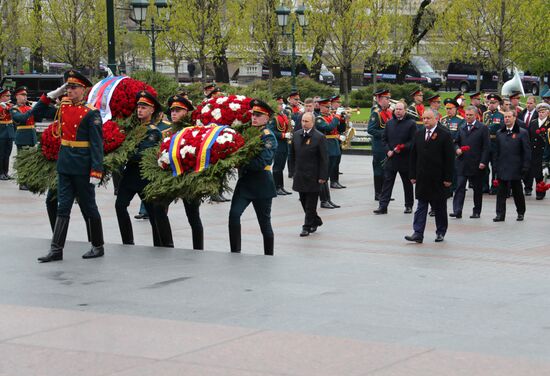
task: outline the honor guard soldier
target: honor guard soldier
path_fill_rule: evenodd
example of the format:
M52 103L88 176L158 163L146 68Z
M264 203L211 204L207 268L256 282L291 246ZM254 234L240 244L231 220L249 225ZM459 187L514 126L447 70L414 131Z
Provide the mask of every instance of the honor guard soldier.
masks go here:
M414 103L408 107L408 112L414 115L414 119L417 125L418 126L423 124L422 117L424 110L423 97L423 93L420 88L412 91L410 95L413 99Z
M376 98L376 103L371 110L371 115L368 124L368 133L372 136L373 170L375 194L375 200L379 200L383 185L384 177L383 161L386 157L386 150L382 138L386 124L392 117L392 112L389 107L391 95L388 89L380 89L373 94Z
M528 176L529 183L532 185L533 177L537 184L544 183L545 177L543 171L543 166L548 164L550 160L550 105L546 103L541 103L536 106L538 114L538 118L533 119L530 123L528 129L532 154L530 169ZM545 190L537 189L536 192L536 200L543 200L547 192Z
M271 213L272 199L277 196L271 170L271 166L277 146L277 140L273 134L266 126L274 112L269 105L257 98L250 102L252 116L251 125L260 129L263 144L260 154L239 168L239 177L234 191L229 214L229 234L231 253L241 253L241 226L240 219L245 209L252 203L262 232L265 255L274 255L274 236L271 224Z
M464 119L463 117L457 114L458 109L459 105L456 100L448 98L444 100L444 102L447 115L441 119L441 124L450 131L452 136L453 140L456 139L457 134L460 126L463 123Z
M460 93L456 95L454 99L458 105L457 112L457 114L463 118L465 117L465 108L464 110L465 102L465 98L464 93L460 92Z
M216 87L216 85L214 82L206 84L203 88L203 94L205 98L205 100L210 99L210 97L212 93Z
M45 256L38 258L40 262L58 261L63 259L63 251L70 219L71 208L76 197L84 217L87 222L92 248L81 257L86 259L100 257L104 255L102 223L95 199L95 188L100 182L103 176L103 146L102 121L99 111L91 105L85 103L87 89L94 85L86 77L76 70L68 70L64 76L68 99L62 102L58 112L58 127L54 135L61 138L61 145L58 156L57 167L57 190L58 202L57 217L49 253ZM63 86L54 91L42 96L37 105L36 112L46 107L54 100L63 94L65 87Z
M510 102L510 110L516 111L515 112L516 118L518 117L523 110L523 109L519 104L520 100L521 92L517 91L513 91L511 95L509 96Z
M291 111L293 115L299 113L303 112L303 108L300 104L300 95L298 91L294 91L289 94L288 99L289 106Z
M487 96L488 104L488 110L483 115L483 123L489 128L490 146L491 180L491 187L489 190L489 183L487 180L489 177L489 173L487 170L487 176L484 182L484 192L488 192L493 195L497 193L497 188L492 183L496 177L496 143L497 133L504 124L504 117L503 113L499 111L498 107L502 100L500 96L496 94L490 94Z
M339 141L339 133L338 128L340 124L340 120L332 115L330 111L330 98L319 99L320 114L315 121L315 128L325 135L328 152L329 162L329 176L333 176L338 158L341 154L341 151ZM321 208L331 209L340 207L339 205L335 204L331 201L330 192L328 182L321 185L320 195Z
M436 115L436 120L439 122L441 120L442 116L439 111L441 103L441 99L440 95L436 93L432 96L428 98L427 99L428 102L430 107L434 111ZM422 129L423 127L423 123L419 125L417 121L417 129Z
M267 127L275 136L277 140L277 148L275 151L273 167L273 178L275 183L277 195L289 195L293 193L284 189L284 179L283 172L287 161L289 150L289 145L292 141L293 129L290 120L284 112L280 102L278 104L277 113L270 121Z
M0 180L8 180L12 178L8 175L9 169L9 164L15 133L10 112L12 105L10 102L10 96L11 94L9 90L4 88L0 88Z
M487 107L481 103L481 92L474 92L476 93L469 94L470 102L471 105L476 107L477 108L476 119L477 121L482 122L483 122L483 114L486 110L487 112Z
M24 86L15 89L16 105L11 108L10 112L12 117L13 123L16 128L15 137L15 143L18 151L26 146L33 147L37 142L37 136L35 128L35 121L31 109L32 109L27 100L27 88ZM21 190L29 190L26 186L23 185L18 188Z
M150 92L142 91L136 95L137 106L136 111L142 127L146 128L145 138L138 144L134 152L129 158L121 173L121 177L115 207L120 231L123 244L134 244L133 230L129 214L127 209L133 197L137 194L144 200L143 190L149 182L141 174L140 164L143 152L150 147L157 147L162 139L162 132L158 126L167 127L163 122L158 120L159 116L162 112L161 106L157 99ZM143 202L148 213L153 235L153 243L155 247L173 247L173 242L170 224L167 214L168 204L160 202Z
M341 101L340 96L336 95L331 98L331 109L334 117L335 117L339 120L339 124L337 127L339 137L338 142L341 150L342 147L342 142L346 141L346 136L345 136L349 120L349 118L345 111L345 108L341 105ZM340 168L342 153L336 158L336 164L334 168L330 177L330 188L335 189L342 189L347 187L339 183Z
M192 233L192 239L193 249L200 250L204 249L204 234L202 222L200 216L200 200L189 200L182 198L185 210ZM168 101L168 108L169 108L172 121L172 130L175 132L180 130L187 126L186 121L188 119L188 115L194 110L192 103L186 98L180 95L174 95Z

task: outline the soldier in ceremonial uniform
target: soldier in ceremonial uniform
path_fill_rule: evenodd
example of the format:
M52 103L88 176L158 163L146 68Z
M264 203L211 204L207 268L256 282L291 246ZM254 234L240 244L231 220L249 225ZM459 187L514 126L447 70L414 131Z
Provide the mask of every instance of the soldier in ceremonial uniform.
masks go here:
M454 99L458 105L457 112L457 114L463 118L465 117L465 108L464 110L465 104L465 98L464 93L460 92L460 93L456 95Z
M486 110L487 112L487 107L481 103L481 92L477 92L469 94L470 102L471 105L476 107L477 108L476 119L477 121L482 122L483 122L483 114Z
M332 176L335 168L338 157L341 155L341 151L339 141L339 133L338 128L340 125L340 120L332 115L330 111L330 98L328 98L319 100L320 114L315 121L315 128L324 134L327 139L326 142L328 150L329 164L329 176ZM321 187L320 194L321 208L330 209L338 208L341 207L331 201L329 185L326 181Z
M444 102L447 115L441 119L441 124L450 131L453 140L455 140L460 126L463 123L464 119L463 117L457 114L458 109L460 105L454 100L447 97Z
M496 141L497 133L504 124L504 114L498 110L499 105L503 98L496 94L490 94L487 96L488 104L488 110L483 115L483 123L489 128L490 146L490 158L489 160L491 164L491 186L488 181L489 177L489 173L488 169L484 181L484 192L487 192L493 195L497 193L497 188L493 186L492 182L496 179Z
M98 110L92 106L85 104L86 92L93 84L77 70L69 70L64 75L66 86L68 101L63 101L58 112L59 127L55 135L61 138L61 145L58 157L57 166L58 179L57 186L58 202L57 217L49 253L45 256L38 258L39 262L46 262L62 260L64 247L70 219L71 209L76 196L84 217L87 222L92 248L81 257L86 259L104 256L102 221L95 200L95 188L100 182L103 176L103 149L102 120ZM46 111L50 102L60 96L66 90L63 86L54 91L42 96L37 105L36 111Z
M287 160L289 152L289 144L291 143L293 134L293 128L289 119L283 110L283 107L279 101L278 105L277 112L269 122L267 127L275 136L277 140L277 148L275 151L273 167L273 178L275 183L277 195L289 195L293 193L284 189L284 178L283 173Z
M37 137L34 118L31 109L32 109L27 100L27 88L23 86L15 89L16 105L12 107L10 111L15 128L16 126L15 141L18 151L22 149L25 146L34 146L37 141ZM26 186L22 185L18 188L21 190L29 190Z
M374 93L376 99L376 103L371 110L371 115L368 124L368 132L372 138L373 170L375 194L375 200L379 201L384 179L383 162L386 156L386 150L382 139L386 123L392 118L392 112L389 107L391 95L388 89L380 89Z
M203 94L205 98L205 100L208 99L210 99L210 97L212 93L216 88L216 84L214 82L206 84L203 88Z
M303 112L303 108L300 104L300 95L298 91L294 91L289 94L288 99L288 103L291 111L293 115L298 113L302 113Z
M274 255L274 236L271 224L271 213L272 199L277 196L271 170L271 166L277 146L277 141L274 135L266 126L274 112L269 105L255 98L251 103L252 118L251 122L252 126L260 128L263 145L260 154L239 169L239 177L234 191L229 214L229 234L231 253L241 253L241 228L240 219L245 209L252 203L262 232L265 255Z
M538 113L538 118L531 120L527 129L529 133L532 155L530 168L530 172L528 175L528 183L532 184L533 177L537 183L544 182L543 165L547 165L550 161L550 105L546 103L541 103L535 107ZM544 191L536 190L536 200L543 200L547 192Z
M520 100L521 92L517 91L513 91L511 95L509 96L510 102L510 109L514 111L515 111L516 118L518 118L523 109L519 104Z
M11 93L8 89L0 88L0 180L8 180L12 178L8 175L9 169L9 164L15 133L12 121L10 110L12 106L10 102L10 97Z
M436 93L432 96L428 98L427 99L428 102L430 107L434 111L436 115L436 119L439 123L442 117L439 111L441 103L441 99L440 95ZM417 129L421 129L423 126L423 124L418 124L418 121L417 124Z
M200 200L195 200L191 201L186 199L182 199L190 227L192 231L192 237L193 249L200 250L204 249L204 234L202 222L200 216ZM170 111L172 122L172 131L175 132L180 130L189 125L184 123L188 116L194 109L192 103L186 98L180 95L173 95L168 101L168 107Z
M345 111L345 108L341 105L341 101L340 96L336 95L331 98L331 110L334 116L339 120L339 125L337 126L338 136L338 144L341 150L342 143L346 140L346 135L347 125L349 121L349 118ZM340 168L342 153L340 153L336 160L334 168L330 177L330 188L335 189L342 189L347 187L339 183Z
M423 124L422 120L422 116L425 108L423 102L423 91L419 88L412 91L410 95L413 99L414 103L408 107L408 112L414 115L414 119L417 125L417 127Z
M122 172L115 207L120 231L123 244L134 244L132 224L127 209L131 201L136 194L143 200L143 190L149 182L141 176L140 163L143 151L151 147L157 147L163 138L162 129L167 133L168 125L159 120L159 116L162 112L161 106L157 99L150 92L142 91L136 95L137 107L136 111L142 127L146 127L146 136L138 145L126 164ZM157 247L173 247L173 239L169 220L167 214L168 204L161 202L144 202L148 214L153 236L153 244Z

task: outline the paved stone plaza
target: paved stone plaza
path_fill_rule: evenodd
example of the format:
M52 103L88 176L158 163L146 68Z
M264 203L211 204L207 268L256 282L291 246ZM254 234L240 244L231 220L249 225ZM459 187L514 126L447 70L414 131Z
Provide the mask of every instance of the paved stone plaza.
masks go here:
M0 228L2 232L0 278L0 375L120 375L246 375L550 375L550 244L548 237L550 198L540 202L529 196L525 222L516 222L513 201L509 200L507 222L494 224L495 196L485 196L481 220L468 219L472 206L471 189L467 194L463 220L450 219L449 231L444 243L436 243L432 218L422 245L409 244L402 238L411 232L412 215L403 215L403 199L399 178L388 215L376 216L371 211L378 206L373 199L371 157L344 155L341 182L349 188L332 192L333 200L343 208L319 211L325 224L308 238L299 238L303 216L296 194L273 200L273 225L275 233L275 257L262 256L261 235L251 206L243 216L243 254L229 254L227 223L229 203L201 205L206 251L192 251L189 226L181 202L171 206L170 213L176 249L154 249L148 221L133 221L137 246L121 246L116 219L112 187L96 191L107 243L105 259L83 260L79 257L87 250L85 228L78 207L74 206L64 261L39 265L35 259L47 251L51 233L42 197L18 190L14 182L0 182ZM136 197L130 214L137 214L139 201Z

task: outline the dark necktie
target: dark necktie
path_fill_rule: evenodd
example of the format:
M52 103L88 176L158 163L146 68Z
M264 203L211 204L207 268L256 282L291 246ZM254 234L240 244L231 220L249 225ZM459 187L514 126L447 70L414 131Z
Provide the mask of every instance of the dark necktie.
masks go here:
M470 124L466 125L468 126L468 131L471 132L473 125L474 124Z
M425 141L428 141L430 138L432 132L431 130L427 130L426 132L426 136Z
M531 117L531 112L528 112L527 118L526 119L525 123L528 127Z

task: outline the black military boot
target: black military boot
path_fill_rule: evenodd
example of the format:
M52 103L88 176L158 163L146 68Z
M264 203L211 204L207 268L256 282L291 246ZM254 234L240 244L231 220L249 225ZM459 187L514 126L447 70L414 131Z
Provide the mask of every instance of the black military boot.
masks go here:
M331 199L330 190L328 186L328 182L325 182L325 187L328 200L328 204L329 204L335 208L340 208L340 205L338 205L332 202Z
M89 218L87 221L89 224L90 235L92 246L90 250L81 256L84 259L88 259L100 257L104 256L104 242L103 235L101 217L95 218Z
M45 256L39 257L38 261L42 263L54 261L58 261L63 259L63 249L65 244L69 223L70 217L57 217L55 225L49 253Z
M241 228L240 224L229 224L229 232L230 244L231 252L234 253L240 253L241 251Z
M265 236L263 237L264 249L264 255L274 256L274 237L272 236Z
M204 237L203 230L202 228L200 229L192 229L192 235L193 249L196 250L203 250L204 248Z

